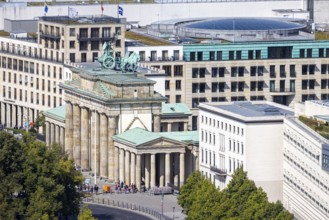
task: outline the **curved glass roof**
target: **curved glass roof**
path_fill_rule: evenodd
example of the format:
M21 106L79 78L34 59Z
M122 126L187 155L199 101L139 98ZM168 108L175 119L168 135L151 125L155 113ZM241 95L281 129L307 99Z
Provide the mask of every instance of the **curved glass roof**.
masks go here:
M224 19L206 20L207 21L194 22L183 26L190 28L201 29L216 30L267 30L290 29L299 29L305 27L299 24L283 21L272 19L250 18L222 18Z

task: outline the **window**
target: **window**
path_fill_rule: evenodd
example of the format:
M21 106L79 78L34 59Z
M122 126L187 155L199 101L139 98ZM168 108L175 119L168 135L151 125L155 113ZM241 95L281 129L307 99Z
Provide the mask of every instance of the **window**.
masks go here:
M87 60L87 54L85 53L81 53L81 62L86 62Z
M183 76L183 66L181 65L174 65L174 76Z
M70 61L74 63L75 61L75 53L70 53Z
M171 81L167 80L165 82L165 88L166 90L170 90L170 82Z
M145 61L145 51L139 51L140 61Z
M308 80L302 80L302 90L306 90L308 86Z
M181 80L176 80L176 90L181 90Z
M195 61L195 59L196 61L195 52L190 52L190 61Z
M229 60L234 60L234 51L229 51Z
M231 67L231 77L236 77L237 75L238 68L236 67Z
M91 50L99 50L99 41L91 41Z
M327 74L328 70L328 65L326 64L322 64L321 67L321 74Z
M290 77L296 77L296 74L295 65L290 65Z
M171 76L172 72L172 69L170 65L163 65L162 68L165 72L166 77L167 76Z
M69 33L70 36L75 36L75 28L70 28L69 31L70 35Z
M181 95L176 95L175 99L176 97L176 103L181 103Z
M214 51L210 51L209 54L209 60L215 60L215 52Z
M302 75L307 75L308 66L306 65L302 65Z
M222 60L222 51L217 51L217 60Z
M249 50L248 53L248 59L253 59L253 53L254 51L253 50Z
M305 58L305 49L300 49L300 54L299 52L300 58Z
M197 52L197 59L198 61L202 61L203 59L203 52Z
M71 41L69 42L70 46L70 49L74 49L75 47L75 41Z
M236 60L241 60L241 51L236 51Z
M250 69L250 76L256 76L256 71L257 67L255 66L251 66Z
M261 59L261 50L256 50L256 59Z
M307 49L307 58L312 58L312 49Z
M225 67L220 67L218 71L219 77L224 77L225 75Z
M318 54L319 58L323 58L324 56L324 48L319 48Z
M214 67L211 69L211 73L212 77L217 77L218 73L218 67Z

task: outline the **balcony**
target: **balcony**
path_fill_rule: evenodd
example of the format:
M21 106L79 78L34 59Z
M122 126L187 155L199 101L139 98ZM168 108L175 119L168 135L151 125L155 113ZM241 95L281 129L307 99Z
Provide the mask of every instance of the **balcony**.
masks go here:
M225 176L227 175L227 170L225 169L221 169L217 167L213 166L210 166L210 171L214 172L218 175Z
M52 33L41 31L40 32L40 37L43 38L56 40L60 40L60 35L56 33Z
M293 95L295 94L295 90L292 88L278 88L276 89L270 89L270 94L274 96L285 95Z

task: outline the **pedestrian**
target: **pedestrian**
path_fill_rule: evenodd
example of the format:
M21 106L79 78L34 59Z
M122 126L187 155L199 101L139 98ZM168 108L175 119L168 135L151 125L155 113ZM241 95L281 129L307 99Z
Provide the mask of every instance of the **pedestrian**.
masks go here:
M96 196L98 192L98 190L99 188L97 184L95 184L94 189Z

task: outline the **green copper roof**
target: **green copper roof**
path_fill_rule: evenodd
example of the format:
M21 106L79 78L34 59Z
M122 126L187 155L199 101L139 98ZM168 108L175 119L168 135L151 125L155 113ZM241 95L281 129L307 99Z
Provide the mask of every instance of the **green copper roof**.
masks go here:
M160 132L158 133L147 131L141 128L133 128L123 133L113 136L114 141L115 140L119 140L130 144L136 147L139 145L164 137L168 139L169 139L181 142L192 143L197 143L199 142L198 131L193 131L171 132Z
M182 103L163 103L162 106L162 110L161 114L164 115L173 115L180 114L191 115L192 113L186 104Z
M48 118L49 117L59 120L65 121L66 108L64 104L63 106L60 106L49 110L45 112L45 114Z
M127 131L117 135L113 136L113 139L116 140L120 139L131 144L135 146L151 141L161 138L161 136L157 133L150 132L140 128L134 128Z

